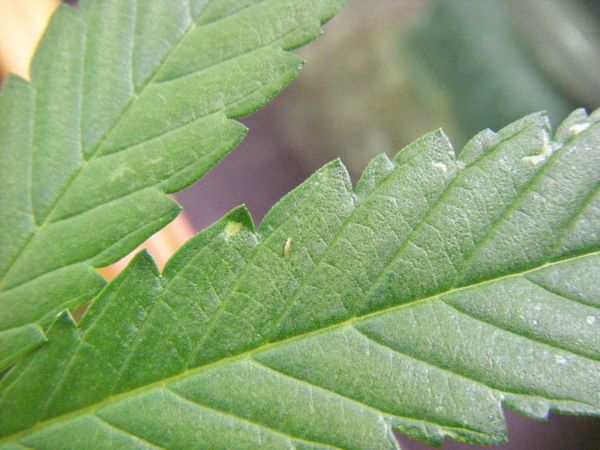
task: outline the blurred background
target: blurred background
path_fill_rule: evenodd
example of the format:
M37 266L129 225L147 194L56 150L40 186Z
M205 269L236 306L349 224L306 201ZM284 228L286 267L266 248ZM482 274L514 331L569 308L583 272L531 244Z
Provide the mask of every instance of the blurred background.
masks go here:
M258 224L272 205L326 162L339 157L345 162L355 182L368 161L381 151L392 155L419 136L434 129L444 128L458 150L470 136L485 128L497 129L531 112L546 110L555 126L573 109L584 106L590 110L600 107L600 0L350 0L347 7L326 27L326 36L299 52L308 62L298 78L268 106L242 121L251 129L245 141L206 177L177 196L186 214L145 245L161 263L196 230L202 229L242 202L247 205ZM551 416L548 422L531 421L507 411L510 444L493 448L517 450L600 450L600 418ZM57 0L0 0L0 69L28 76L28 62L33 48ZM422 450L430 447L400 436L404 450ZM482 447L447 442L444 449L474 449ZM109 277L121 268L122 263L103 272Z
M274 202L327 161L341 156L355 180L370 159L379 152L394 154L417 137L436 128L443 128L459 149L470 137L484 128L498 129L531 112L546 110L556 125L575 107L597 108L600 104L600 2L568 0L353 0L326 28L324 37L299 51L308 62L299 77L267 107L243 121L250 129L248 137L217 169L195 186L178 195L195 226L204 227L241 202L246 203L258 221Z

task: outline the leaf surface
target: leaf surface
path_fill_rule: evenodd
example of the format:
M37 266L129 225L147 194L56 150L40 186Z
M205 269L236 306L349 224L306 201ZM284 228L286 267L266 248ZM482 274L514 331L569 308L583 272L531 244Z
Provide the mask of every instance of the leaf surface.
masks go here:
M243 0L144 1L140 0L81 0L76 8L62 5L54 15L31 65L31 84L15 76L8 77L0 95L0 165L2 169L0 203L0 368L5 366L43 341L42 326L46 325L62 310L93 298L105 282L94 269L118 260L178 215L179 206L165 194L180 190L201 177L243 139L246 129L233 119L257 110L294 78L303 62L287 51L319 36L321 23L329 19L344 2L340 0Z
M496 133L482 131L456 156L443 132L430 133L402 151L392 160L383 155L373 160L353 190L343 165L334 160L277 204L256 232L246 210L240 207L194 238L172 258L161 276L145 252L138 256L126 271L103 291L78 326L66 312L50 327L48 344L27 357L5 376L0 387L0 431L8 448L15 443L26 448L278 448L395 448L393 429L437 445L445 438L490 445L507 439L502 404L531 417L545 418L550 410L581 414L600 414L600 167L600 115L575 111L551 138L546 117L532 114Z

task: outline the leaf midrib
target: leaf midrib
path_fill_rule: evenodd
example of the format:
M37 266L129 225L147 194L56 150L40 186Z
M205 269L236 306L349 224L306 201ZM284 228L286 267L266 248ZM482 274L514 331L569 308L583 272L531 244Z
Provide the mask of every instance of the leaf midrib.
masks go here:
M247 359L255 360L254 355L304 339L347 327L352 327L355 323L368 320L389 313L438 299L445 296L514 278L525 277L530 273L550 267L565 264L581 259L600 255L600 249L598 251L583 253L559 260L553 260L523 271L458 287L454 287L435 294L361 315L302 334L292 336L279 341L269 343L241 353L223 358L209 363L185 370L169 377L134 388L106 398L101 401L79 409L39 422L34 426L1 438L0 443L11 441L30 434L47 427L102 408L110 404L152 389L156 387L165 386L177 380L213 369L226 364ZM548 347L555 348L550 344L545 343Z

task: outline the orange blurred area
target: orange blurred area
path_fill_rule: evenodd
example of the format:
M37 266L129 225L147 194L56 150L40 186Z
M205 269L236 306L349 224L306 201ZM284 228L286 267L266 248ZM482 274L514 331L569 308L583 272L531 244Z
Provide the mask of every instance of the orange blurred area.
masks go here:
M53 12L58 6L60 2L56 0L0 0L0 75L4 76L7 73L14 73L29 80L29 64L39 40L43 33ZM144 248L152 254L159 268L162 269L170 256L194 234L193 228L182 212L172 223L150 238L129 255L112 265L98 270L102 275L111 281L127 264L136 252Z
M59 0L0 0L0 69L4 75L8 72L17 74L24 78L29 79L29 63L32 55L52 13L59 4Z
M175 252L180 247L188 241L194 234L194 230L185 215L182 212L176 219L164 228L155 234L128 255L112 265L99 269L99 272L106 278L110 280L116 277L127 265L134 255L143 249L147 249L153 257L158 267L162 270L167 261Z

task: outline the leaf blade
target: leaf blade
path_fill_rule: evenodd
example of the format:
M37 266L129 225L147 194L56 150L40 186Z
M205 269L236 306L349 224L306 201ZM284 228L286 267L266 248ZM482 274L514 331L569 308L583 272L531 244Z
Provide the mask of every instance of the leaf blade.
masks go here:
M3 126L2 159L16 169L6 184L12 186L2 198L2 222L6 224L0 247L0 304L8 309L0 326L6 338L10 329L30 324L44 327L64 308L76 306L93 297L105 281L92 270L118 260L175 217L179 208L164 195L182 189L202 176L241 141L247 129L233 119L259 109L297 75L302 60L287 51L318 37L321 24L331 18L344 2L336 0L318 0L300 3L286 0L149 3L136 0L81 1L77 9L61 4L52 19L31 65L32 83L7 82L3 89L2 115L10 115ZM19 353L17 341L1 343ZM14 222L27 211L29 223ZM83 243L68 243L73 236L83 239ZM15 196L25 204L13 205ZM179 77L170 81L165 76L170 74ZM21 123L15 123L11 117L21 117ZM113 220L105 220L109 210ZM74 281L70 284L64 272Z
M176 255L160 277L147 256L140 256L98 299L78 328L68 320L67 338L49 336L50 343L10 372L0 386L0 418L4 435L30 447L94 415L129 435L165 448L186 447L193 440L216 448L232 446L232 439L242 447L394 448L393 428L436 445L448 438L479 444L497 444L507 439L502 404L533 417L543 418L551 411L600 415L600 386L595 375L600 368L599 293L600 259L597 240L587 238L568 248L562 244L582 220L588 230L600 227L593 214L600 160L598 112L584 118L576 111L551 142L547 123L539 114L524 119L495 134L480 134L457 158L442 134L431 134L400 152L393 161L381 156L370 165L354 193L341 163L331 162L276 205L256 232L245 209L237 209L195 238ZM497 244L499 258L474 269L473 262L491 246ZM523 220L521 234L510 240L498 238L517 216ZM538 232L547 236L532 246L525 265L522 242ZM48 372L62 378L50 391L41 380ZM526 204L545 205L545 210L526 215ZM71 369L53 368L53 361L70 361ZM52 348L65 349L61 357L44 357ZM102 388L84 389L101 374ZM104 427L95 418L87 435ZM294 244L286 257L283 249L291 236ZM176 432L173 417L180 418L185 425ZM19 389L27 392L32 403L23 402ZM510 245L519 258L506 258ZM530 158L541 155L546 159L537 164ZM27 374L27 363L37 368Z

